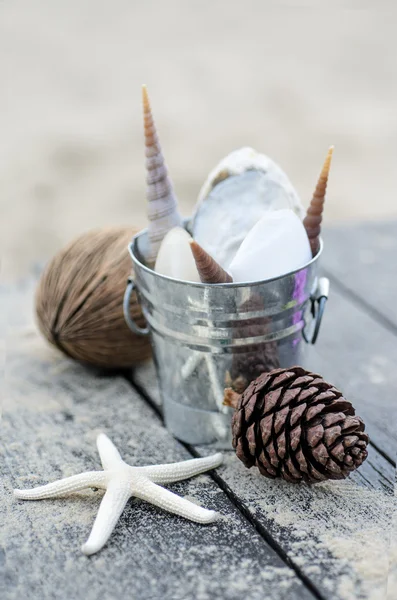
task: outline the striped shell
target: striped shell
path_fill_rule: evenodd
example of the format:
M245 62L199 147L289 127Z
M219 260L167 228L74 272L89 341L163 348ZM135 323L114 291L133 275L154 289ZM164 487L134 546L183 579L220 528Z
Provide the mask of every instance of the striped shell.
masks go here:
M317 254L320 246L320 239L322 216L324 207L326 190L327 186L333 151L334 147L332 145L329 149L309 207L303 222L310 243L313 257Z
M147 177L147 190L148 216L149 224L148 228L149 250L146 259L149 266L153 267L162 241L165 236L173 227L182 225L182 218L178 211L176 198L162 152L152 114L147 88L143 85L142 93L145 145Z

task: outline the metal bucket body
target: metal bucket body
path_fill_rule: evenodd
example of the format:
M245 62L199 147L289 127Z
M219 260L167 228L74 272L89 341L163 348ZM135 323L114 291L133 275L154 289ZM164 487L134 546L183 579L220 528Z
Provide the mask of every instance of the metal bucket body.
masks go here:
M262 372L276 368L302 364L307 337L306 323L311 320L309 310L316 317L315 301L327 297L326 282L322 280L323 290L319 290L317 271L319 252L312 261L297 271L272 280L250 283L210 285L181 281L163 276L146 267L142 259L147 245L147 234L145 230L134 237L129 248L134 267L134 281L130 283L130 291L136 287L152 339L154 357L158 376L166 426L178 439L193 444L215 443L221 447L230 447L230 427L231 409L222 406L224 388L232 383L236 388L245 386ZM322 316L324 304L316 314ZM129 296L124 308L128 310Z

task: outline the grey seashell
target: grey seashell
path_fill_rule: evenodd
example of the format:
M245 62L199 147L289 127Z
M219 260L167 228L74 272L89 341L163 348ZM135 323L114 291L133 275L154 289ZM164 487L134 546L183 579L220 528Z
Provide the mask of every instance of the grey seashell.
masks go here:
M145 84L142 88L143 111L144 119L145 149L146 158L148 217L149 222L148 231L149 246L146 261L149 266L153 267L162 241L167 233L175 227L182 225L182 218L178 210L177 201L162 152L153 118L147 89Z
M251 148L241 148L225 157L210 174L201 191L189 227L194 238L226 271L247 234L267 211L290 208L302 219L304 215L304 209L296 192L287 176L277 164L265 155L258 153Z

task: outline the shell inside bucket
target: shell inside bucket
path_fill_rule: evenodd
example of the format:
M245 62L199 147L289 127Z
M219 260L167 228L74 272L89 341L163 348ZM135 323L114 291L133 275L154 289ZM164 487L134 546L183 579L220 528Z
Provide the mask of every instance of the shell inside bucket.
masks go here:
M223 447L231 447L230 428L231 409L223 406L224 388L230 386L240 393L254 379L262 373L274 369L303 363L305 346L304 329L310 317L311 299L318 285L317 268L320 252L306 265L297 271L268 281L211 285L181 281L161 275L146 267L142 259L147 249L147 234L144 230L134 238L129 249L133 261L135 284L150 331L166 426L178 438L187 443L202 444L214 443Z

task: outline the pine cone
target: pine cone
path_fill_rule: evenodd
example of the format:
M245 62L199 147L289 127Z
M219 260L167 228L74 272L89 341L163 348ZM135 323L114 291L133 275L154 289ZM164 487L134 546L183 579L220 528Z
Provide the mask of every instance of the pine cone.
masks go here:
M249 384L263 373L268 372L280 366L277 342L273 341L269 341L264 343L244 346L244 353L234 353L230 374L228 374L225 381L226 387L232 387L234 391L241 393L246 389ZM253 338L263 336L269 334L271 322L269 318L264 317L256 318L240 319L234 329L234 337L238 339L243 338ZM240 308L240 314L258 311L263 311L263 301L259 295L253 294Z
M274 342L269 342L261 346L253 346L246 347L246 353L241 355L235 354L233 357L233 362L230 374L226 382L227 386L231 386L235 392L242 393L250 383L262 374L270 371L279 367L279 360L277 344Z
M249 468L256 464L263 476L271 478L281 477L288 481L297 483L303 480L312 483L327 479L344 479L367 458L368 435L364 433L365 425L352 406L335 387L329 384L320 376L309 372L299 366L286 369L278 369L262 375L250 384L241 396L230 390L225 391L225 403L236 408L232 421L233 443L238 458Z

